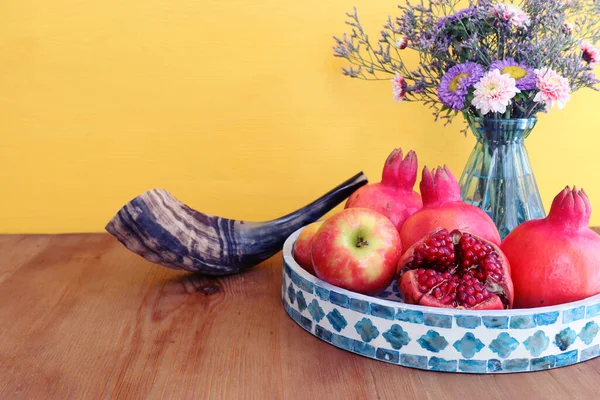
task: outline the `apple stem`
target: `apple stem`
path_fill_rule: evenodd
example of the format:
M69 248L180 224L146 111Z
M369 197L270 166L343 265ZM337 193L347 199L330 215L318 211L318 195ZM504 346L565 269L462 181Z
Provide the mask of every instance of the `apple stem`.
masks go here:
M364 238L359 238L357 243L356 246L360 248L360 247L364 246L368 246L369 244L369 242L368 241L363 239Z

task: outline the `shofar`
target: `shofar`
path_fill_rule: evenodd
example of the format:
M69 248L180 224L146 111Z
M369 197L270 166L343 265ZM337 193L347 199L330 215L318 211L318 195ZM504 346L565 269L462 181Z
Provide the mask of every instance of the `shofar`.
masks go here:
M213 275L226 275L236 273L256 265L280 251L286 238L299 228L317 220L344 200L357 189L367 183L367 177L361 172L299 210L274 220L265 222L249 222L233 220L210 215L199 212L182 203L164 189L151 189L125 204L107 225L105 229L130 250L150 261L172 268Z

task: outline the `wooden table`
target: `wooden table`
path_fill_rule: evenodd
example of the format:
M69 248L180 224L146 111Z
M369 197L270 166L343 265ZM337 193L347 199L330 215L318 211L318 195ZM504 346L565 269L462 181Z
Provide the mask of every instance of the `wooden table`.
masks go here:
M280 300L281 256L276 256L245 274L223 278L208 278L171 270L150 263L128 251L108 234L19 236L0 236L0 399L176 398L341 399L393 398L398 399L550 399L600 399L600 358L568 367L548 371L507 375L462 375L414 370L365 358L343 351L317 339L301 329L285 313Z

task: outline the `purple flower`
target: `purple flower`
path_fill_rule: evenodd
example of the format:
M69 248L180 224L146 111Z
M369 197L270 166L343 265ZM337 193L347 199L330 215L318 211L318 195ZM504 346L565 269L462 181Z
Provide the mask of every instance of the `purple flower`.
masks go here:
M513 58L509 58L505 60L497 60L491 64L489 70L499 69L502 74L509 74L516 82L516 87L521 90L532 90L536 88L536 76L533 69L521 63L516 62Z
M450 24L463 19L470 18L476 15L478 8L473 6L466 8L459 11L454 14L452 14L439 18L436 24L436 28L440 29L440 30L444 28L447 24Z
M466 97L470 88L481 79L485 72L484 68L478 64L473 62L469 62L456 65L450 68L442 78L438 90L438 96L440 100L445 106L450 107L455 110L461 110L465 105Z

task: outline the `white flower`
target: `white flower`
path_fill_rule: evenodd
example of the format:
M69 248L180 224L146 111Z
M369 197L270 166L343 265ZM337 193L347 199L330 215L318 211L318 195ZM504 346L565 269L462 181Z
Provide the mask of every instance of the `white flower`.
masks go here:
M395 77L391 80L393 84L392 87L393 97L396 102L401 103L405 96L407 91L408 86L406 80L400 74L396 73Z
M406 48L407 47L408 41L406 37L401 37L397 39L394 45L396 48L401 49L401 50Z
M574 30L574 24L572 23L568 23L568 22L564 24L564 27L569 35L572 35Z
M562 109L570 98L570 89L568 80L550 68L545 67L543 68L534 70L536 75L536 85L539 91L534 98L534 102L543 102L549 110L550 108L557 104L558 109Z
M474 97L470 103L477 108L484 115L492 111L493 112L505 113L508 106L515 95L521 91L516 88L516 81L508 74L502 74L498 68L488 72L482 77L480 81L475 84Z
M580 45L582 53L582 59L593 69L597 63L600 63L600 51L591 43L587 41L583 41Z
M497 17L504 20L509 22L518 28L527 28L531 23L529 15L521 8L512 4L505 3L503 4L498 4L493 6L492 10L492 14Z

